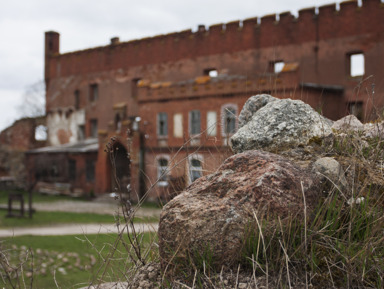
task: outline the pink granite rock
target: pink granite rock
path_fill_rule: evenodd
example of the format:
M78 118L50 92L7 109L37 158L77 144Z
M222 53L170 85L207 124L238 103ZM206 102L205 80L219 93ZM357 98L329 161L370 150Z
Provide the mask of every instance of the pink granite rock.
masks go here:
M189 259L197 254L202 254L209 251L215 267L220 270L221 266L229 267L239 260L244 239L246 227L254 220L253 215L254 211L260 218L266 212L271 218L278 217L283 219L289 215L303 212L303 202L302 185L305 193L307 205L310 207L314 205L320 192L317 177L308 170L301 169L283 157L270 153L254 150L234 155L226 160L216 173L198 179L182 193L169 202L163 209L160 220L159 231L159 241L162 269L174 273L181 264L187 264Z

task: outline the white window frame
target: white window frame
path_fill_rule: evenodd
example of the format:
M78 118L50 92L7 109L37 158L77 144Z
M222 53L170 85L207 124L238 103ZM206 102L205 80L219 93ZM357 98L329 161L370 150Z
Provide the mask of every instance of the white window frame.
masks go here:
M197 171L200 172L200 176L199 178L203 176L203 162L204 158L203 157L201 154L195 154L188 156L188 181L190 185L194 180L192 180L192 173L193 171ZM200 167L192 166L192 162L193 160L197 160L199 161L201 165Z
M221 133L223 137L226 137L231 136L237 131L238 127L238 108L237 104L230 103L223 105L221 108ZM226 126L227 120L226 122L227 118L226 118L228 111L228 109L234 109L235 111L235 115L234 113L233 117L235 124L235 126L234 131L229 133L227 131L226 133L227 124Z
M170 172L169 167L170 163L170 159L169 155L159 155L156 157L156 161L157 179L157 186L161 187L165 187L169 185L169 183L168 181ZM161 166L160 163L161 160L165 160L167 161L167 165L165 166Z

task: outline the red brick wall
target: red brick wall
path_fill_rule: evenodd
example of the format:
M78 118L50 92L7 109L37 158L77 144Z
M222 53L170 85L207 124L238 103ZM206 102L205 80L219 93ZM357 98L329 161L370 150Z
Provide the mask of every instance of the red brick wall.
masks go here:
M100 47L59 55L54 54L50 62L49 75L53 78L63 76L96 72L105 70L128 69L137 66L147 65L152 66L157 64L174 62L184 59L197 58L207 56L230 54L241 51L271 47L293 45L301 51L304 43L328 41L328 40L368 35L379 36L384 30L384 24L382 20L384 16L384 11L379 0L365 0L362 7L357 7L357 1L348 1L340 4L340 10L336 11L335 4L319 7L319 14L315 14L315 9L304 9L300 11L297 19L287 13L279 15L280 20L276 22L276 15L263 16L258 25L255 19L243 20L241 26L239 25L240 21L235 21L222 25L212 25L207 31L192 33L190 30L125 42L115 45ZM56 68L60 63L60 69Z
M45 125L45 119L40 117L41 118L25 118L18 120L12 125L4 130L0 134L0 144L8 146L13 150L24 151L44 146L46 142L42 141L37 141L35 138L35 128L41 124Z
M175 150L183 145L188 137L188 111L195 109L201 110L202 131L205 127L207 111L216 111L219 122L222 105L228 103L236 104L239 112L248 97L258 93L270 93L276 97L300 99L310 104L313 108L334 120L348 114L347 107L349 102L363 102L364 120L377 117L370 113L384 106L384 23L384 9L380 0L363 0L360 8L355 1L342 2L338 11L334 3L320 7L317 14L314 8L300 9L298 19L287 13L273 15L214 25L196 32L190 30L120 43L68 53L59 54L59 33L52 32L46 33L46 56L45 76L47 84L47 111L75 106L74 91L80 91L80 108L85 110L87 136L89 136L91 119L98 119L98 128L102 133L97 169L96 191L100 193L110 190L111 182L108 160L103 152L103 146L115 132L113 122L116 112L115 106L125 102L124 112L128 121L139 115L143 119L140 123L141 131L146 136L145 143L146 172L152 180L158 173L152 168L157 154L169 150ZM351 77L348 70L349 53L363 52L365 59L365 76ZM165 142L159 142L156 135L156 116L158 112L167 112L169 135ZM217 69L220 74L230 77L222 82L196 83L195 78L201 76L207 68ZM270 73L271 62L280 61L297 64L297 69L279 74ZM175 112L182 113L185 138L174 138L172 118ZM222 149L223 142L218 126L216 138L208 138L203 134L200 142L206 149L217 148ZM139 149L138 136L135 136L133 151L135 163L132 167L132 177L137 179L139 167ZM89 98L91 84L99 84L99 100L92 102ZM133 80L144 79L153 85L134 90ZM135 184L137 191L139 181L135 179ZM208 154L218 156L213 151ZM158 90L153 87L160 84ZM307 84L316 84L312 88Z

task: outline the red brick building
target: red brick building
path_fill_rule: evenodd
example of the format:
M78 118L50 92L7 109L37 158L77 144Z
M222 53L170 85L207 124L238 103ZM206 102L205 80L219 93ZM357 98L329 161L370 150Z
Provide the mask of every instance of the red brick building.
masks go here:
M0 188L3 183L9 180L15 181L21 186L25 184L26 175L25 160L25 152L29 150L38 148L46 145L46 141L42 139L41 132L44 138L45 117L26 117L16 121L9 127L0 132Z
M93 157L95 174L93 188L85 182L74 181L71 190L93 191L97 194L113 191L115 183L108 154L103 151L111 136L118 136L116 165L123 187L130 182L135 192L142 194L151 187L150 196L154 198L160 193L176 191L206 172L215 170L228 150L228 138L236 130L237 124L236 118L244 103L252 94L269 93L275 97L301 99L326 116L334 120L352 112L363 120L375 119L382 113L384 86L384 7L380 0L363 0L360 7L355 0L342 2L337 10L335 4L300 10L297 19L289 13L267 16L205 27L200 25L195 33L190 30L125 42L114 37L107 46L60 54L59 36L58 32L45 32L45 69L48 140L51 146L74 145L88 138L97 138L99 146ZM126 128L130 129L131 147L127 148ZM124 156L128 150L132 159L131 165ZM67 169L76 167L81 161L66 165ZM30 161L31 173L34 164Z

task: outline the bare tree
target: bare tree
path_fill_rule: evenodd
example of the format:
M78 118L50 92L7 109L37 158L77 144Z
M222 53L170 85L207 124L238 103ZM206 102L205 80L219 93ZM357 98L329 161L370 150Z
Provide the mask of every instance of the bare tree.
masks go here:
M23 94L22 101L17 107L21 117L36 117L45 115L45 81L41 80L37 82L28 86Z

